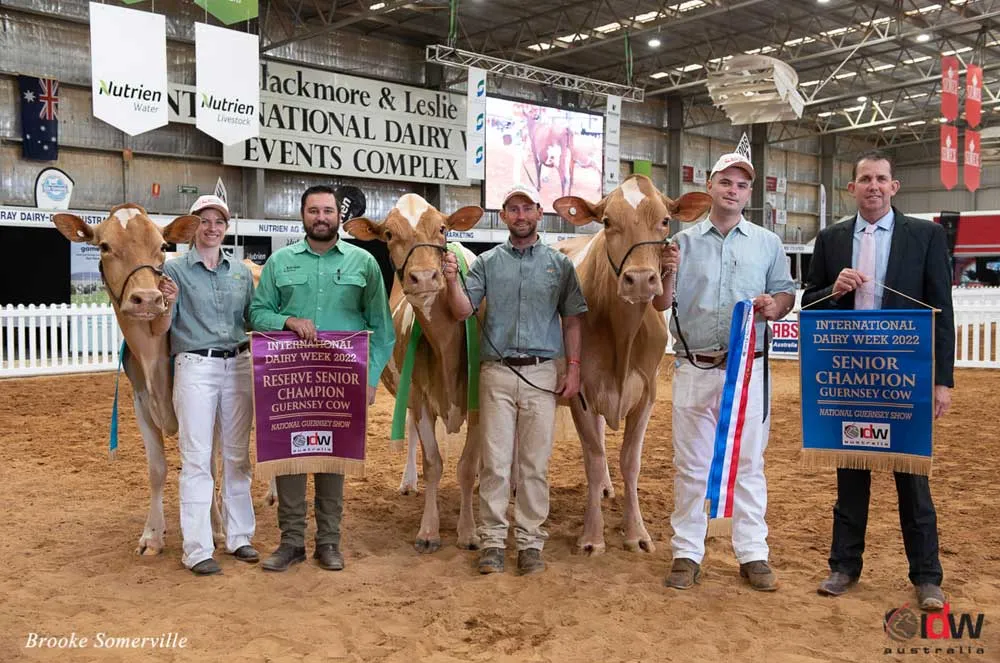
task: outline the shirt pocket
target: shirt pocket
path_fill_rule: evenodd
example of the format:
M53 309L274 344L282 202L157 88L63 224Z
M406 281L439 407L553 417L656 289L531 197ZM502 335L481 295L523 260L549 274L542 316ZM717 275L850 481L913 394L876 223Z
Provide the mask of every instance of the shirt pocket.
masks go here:
M334 308L343 310L358 311L362 309L362 297L367 281L363 275L350 273L338 273L333 276L328 298L330 305Z

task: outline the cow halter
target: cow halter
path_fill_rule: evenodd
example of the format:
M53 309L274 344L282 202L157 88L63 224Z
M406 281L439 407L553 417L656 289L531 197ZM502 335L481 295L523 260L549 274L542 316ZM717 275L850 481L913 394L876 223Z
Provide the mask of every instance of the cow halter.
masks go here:
M415 243L410 249L405 258L401 267L395 270L398 280L402 283L406 266L408 262L415 250L422 247L435 249L443 254L447 252L446 246L430 243Z
M619 264L617 266L610 255L610 249L607 241L605 241L606 253L608 260L614 272L616 277L620 277L622 271L625 263L633 251L637 248L646 245L654 245L665 246L670 244L670 239L666 238L662 240L652 240L639 242L631 245Z
M124 295L124 292L131 278L138 272L145 269L153 271L157 276L162 278L164 273L162 269L149 264L142 264L136 267L128 274L123 283L120 292L116 298L115 295L105 277L103 267L103 262L99 260L99 271L103 282L114 302L119 309L121 308L121 301Z

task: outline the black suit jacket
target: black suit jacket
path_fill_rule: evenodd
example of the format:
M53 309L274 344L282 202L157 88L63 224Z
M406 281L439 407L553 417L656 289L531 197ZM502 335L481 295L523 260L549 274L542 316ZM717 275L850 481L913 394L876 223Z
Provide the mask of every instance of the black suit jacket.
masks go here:
M944 228L936 223L905 216L894 208L894 224L884 285L941 310L935 319L935 384L953 387L955 337L952 298L952 272ZM828 227L817 236L809 270L807 288L802 297L802 306L807 305L831 294L833 285L842 269L852 267L853 249L853 235L856 215L846 220ZM917 304L885 289L882 308L920 308ZM843 295L839 300L827 299L813 308L854 309L855 297L853 292Z

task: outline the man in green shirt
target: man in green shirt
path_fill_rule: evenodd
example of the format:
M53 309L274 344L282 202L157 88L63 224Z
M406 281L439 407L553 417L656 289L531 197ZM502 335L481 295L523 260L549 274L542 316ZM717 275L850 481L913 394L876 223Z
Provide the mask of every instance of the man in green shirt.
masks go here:
M380 268L372 254L339 240L340 215L338 202L332 187L320 185L307 188L302 197L301 212L306 238L274 253L265 265L250 307L251 326L258 331L291 330L304 340L316 340L317 331L353 331L370 330L368 393L369 404L374 402L376 387L393 348L395 336ZM304 535L306 522L306 474L278 476L278 518L281 535L281 544L262 565L265 570L282 571L305 559ZM315 473L316 549L314 555L321 567L328 570L342 570L345 564L340 549L340 525L343 507L343 476L339 474Z

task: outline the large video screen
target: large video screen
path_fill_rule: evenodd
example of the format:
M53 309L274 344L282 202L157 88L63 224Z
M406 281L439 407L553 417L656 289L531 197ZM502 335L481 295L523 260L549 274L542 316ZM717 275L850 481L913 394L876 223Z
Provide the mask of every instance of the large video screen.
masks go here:
M590 201L602 199L604 116L564 110L488 97L487 104L485 204L488 209L500 209L504 193L515 183L529 183L537 188L541 196L543 211L554 212L553 202L563 195L576 195Z

